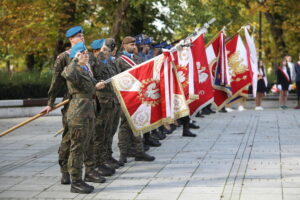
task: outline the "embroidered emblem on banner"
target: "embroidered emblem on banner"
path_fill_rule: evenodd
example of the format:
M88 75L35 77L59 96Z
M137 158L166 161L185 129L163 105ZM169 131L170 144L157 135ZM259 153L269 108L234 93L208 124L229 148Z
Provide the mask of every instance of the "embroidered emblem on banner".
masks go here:
M140 88L139 93L139 97L141 101L145 104L151 105L153 107L159 104L160 98L161 97L160 94L159 81L157 80L151 79L147 79L142 81L142 85Z

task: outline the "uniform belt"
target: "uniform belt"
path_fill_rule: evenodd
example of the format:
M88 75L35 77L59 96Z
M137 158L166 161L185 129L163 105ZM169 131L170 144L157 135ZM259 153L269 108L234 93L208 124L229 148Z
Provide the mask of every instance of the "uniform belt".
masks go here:
M89 94L72 94L72 96L71 94L72 98L85 98L94 99L97 97L95 95Z
M114 97L114 94L110 92L98 92L98 96L103 97Z

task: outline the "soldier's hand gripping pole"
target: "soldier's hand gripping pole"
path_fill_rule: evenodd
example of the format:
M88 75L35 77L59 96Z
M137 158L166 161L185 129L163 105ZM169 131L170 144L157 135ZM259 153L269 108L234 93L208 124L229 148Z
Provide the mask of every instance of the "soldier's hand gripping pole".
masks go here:
M45 112L41 112L43 113L39 113L32 117L24 121L19 124L14 126L7 130L1 133L0 136L1 137L21 127L38 118L45 115L46 114L48 113ZM50 111L52 111L70 102L69 101L68 99L54 106L52 110Z

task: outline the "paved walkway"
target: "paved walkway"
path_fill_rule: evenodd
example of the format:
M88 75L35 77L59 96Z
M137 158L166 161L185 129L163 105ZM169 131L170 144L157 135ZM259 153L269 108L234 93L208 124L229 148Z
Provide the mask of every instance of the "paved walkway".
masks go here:
M126 199L201 200L233 200L237 199L246 200L300 200L300 111L290 109L284 111L280 110L250 111L211 115L203 119L196 119L201 127L196 138L182 138L179 129L164 140L162 146L158 148L151 148L150 154L155 156L156 160L152 163L142 162L136 162L130 159L128 164L119 170L103 184L93 184L96 190L91 194L86 195L70 193L70 186L61 185L59 169L57 162L57 153L60 137L54 137L56 131L61 129L60 117L43 117L4 137L0 138L0 199L50 199ZM21 122L24 118L0 119L0 132L15 124ZM114 145L116 158L119 154L115 140Z

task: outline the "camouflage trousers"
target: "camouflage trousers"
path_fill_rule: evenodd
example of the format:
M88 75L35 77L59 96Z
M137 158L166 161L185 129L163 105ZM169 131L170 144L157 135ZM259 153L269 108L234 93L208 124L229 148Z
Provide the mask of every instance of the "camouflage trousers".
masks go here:
M132 131L130 126L123 112L121 115L121 123L118 136L119 142L118 141L118 146L120 150L120 154L123 155L128 155L128 150L133 143L134 148L136 153L142 153L144 152L143 145L143 141L142 136L135 136Z
M61 172L68 172L71 176L72 180L78 180L82 178L82 166L84 162L85 168L86 173L94 170L95 166L95 162L93 148L94 144L93 142L93 138L95 134L95 114L90 112L89 112L88 116L73 115L78 112L76 111L67 110L69 112L63 115L63 119L65 120L65 124L67 128L67 131L64 131L62 140L61 145L59 149L59 163L61 167ZM77 103L76 100L71 100L70 105L78 105L78 101Z
M61 110L62 114L62 120L64 131L63 131L61 143L58 152L59 156L59 160L58 160L60 167L60 169L62 173L66 173L68 172L68 168L67 166L69 154L70 148L70 137L68 125L67 120L67 112L69 104L68 104L64 106L65 107Z
M105 161L111 158L113 153L112 148L113 139L114 135L117 130L119 122L120 114L120 107L118 104L114 104L113 101L102 101L100 100L101 111L97 114L96 121L96 130L94 142L94 149L96 161L96 165L101 165Z

